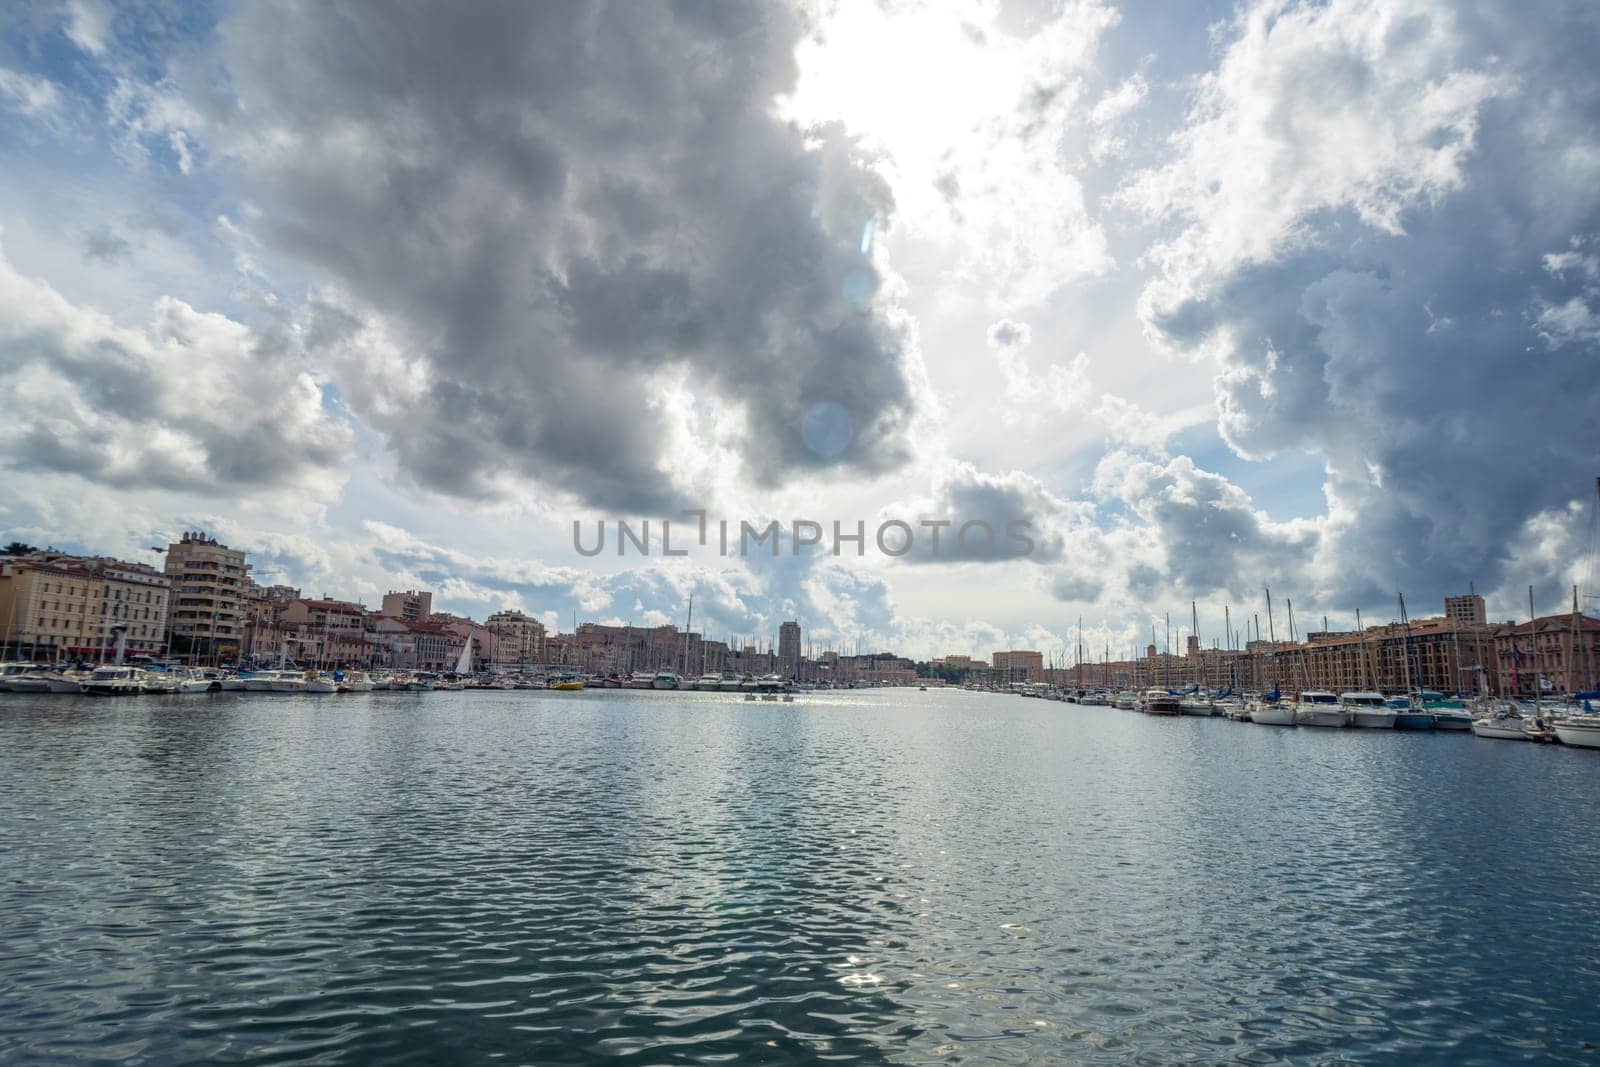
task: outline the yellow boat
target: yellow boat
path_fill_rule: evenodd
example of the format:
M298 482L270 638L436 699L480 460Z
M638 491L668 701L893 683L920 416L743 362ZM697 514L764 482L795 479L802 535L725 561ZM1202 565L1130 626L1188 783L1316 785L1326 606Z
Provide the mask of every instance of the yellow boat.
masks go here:
M551 680L547 684L547 689L563 691L579 691L585 688L584 682L580 679L563 678Z

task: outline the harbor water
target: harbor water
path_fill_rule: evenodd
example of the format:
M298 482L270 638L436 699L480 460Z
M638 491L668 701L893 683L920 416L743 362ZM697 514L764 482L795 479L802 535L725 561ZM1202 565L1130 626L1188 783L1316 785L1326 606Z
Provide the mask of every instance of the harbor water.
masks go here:
M111 700L0 693L0 1062L692 1062L1249 1062L1594 1063L1600 1058L1600 752L1423 733L1283 729L954 691L802 693L792 705L707 693L386 692L324 697L238 693Z

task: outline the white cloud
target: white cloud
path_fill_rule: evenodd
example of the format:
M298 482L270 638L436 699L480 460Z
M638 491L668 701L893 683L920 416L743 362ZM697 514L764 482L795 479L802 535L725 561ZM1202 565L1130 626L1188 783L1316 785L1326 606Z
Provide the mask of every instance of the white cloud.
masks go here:
M947 249L943 271L952 287L975 288L1000 309L1036 306L1061 287L1113 267L1102 228L1091 216L1082 185L1063 146L1067 131L1083 124L1085 83L1102 36L1119 20L1115 10L1093 0L1075 0L1024 33L1003 29L999 4L982 4L959 13L927 3L821 5L817 31L799 48L800 83L785 105L788 113L805 122L840 121L878 154L878 168L894 189L898 229Z
M1027 324L1003 319L989 327L987 339L1003 383L1003 405L999 413L1002 421L1011 425L1036 426L1046 417L1084 410L1091 398L1092 388L1088 373L1089 359L1085 353L1079 352L1066 364L1052 362L1038 375L1031 370L1025 352L1032 342L1032 332Z
M43 77L0 67L0 100L26 117L50 124L58 120L63 109L63 98L55 83Z
M1317 212L1348 207L1363 222L1386 233L1400 233L1402 211L1417 201L1437 200L1459 186L1476 140L1479 110L1485 101L1514 89L1516 79L1495 69L1491 56L1467 57L1451 9L1415 0L1335 0L1325 5L1289 7L1277 2L1258 2L1242 11L1218 68L1201 78L1195 110L1175 140L1172 162L1131 176L1120 198L1155 218L1174 218L1184 225L1176 238L1154 246L1149 255L1162 268L1162 279L1146 293L1147 315L1210 292L1227 270L1270 260L1283 249L1316 240L1308 221Z
M157 301L151 321L141 329L123 327L95 309L72 304L44 282L23 276L0 254L0 367L8 372L8 388L0 397L0 451L11 468L58 471L113 485L146 484L247 492L253 487L298 486L318 496L337 490L350 438L348 426L324 408L318 380L292 350L222 315L200 312L175 297Z

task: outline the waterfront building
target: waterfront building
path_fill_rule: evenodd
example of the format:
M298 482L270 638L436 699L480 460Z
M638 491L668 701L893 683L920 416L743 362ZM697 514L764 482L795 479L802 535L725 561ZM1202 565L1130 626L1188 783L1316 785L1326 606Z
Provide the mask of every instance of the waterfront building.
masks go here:
M801 629L798 621L786 621L780 624L779 633L778 655L781 665L781 672L785 678L794 678L798 676L801 658Z
M201 531L185 531L178 542L168 544L164 569L171 586L166 619L167 633L178 650L213 660L223 660L239 655L246 620L244 595L250 569L244 551L232 549Z
M278 640L272 647L297 663L330 666L362 664L370 661L374 647L367 629L368 612L359 604L328 599L312 599L296 598L281 605L274 619Z
M1481 626L1487 623L1485 599L1480 595L1473 593L1464 595L1445 597L1445 617L1455 621Z
M438 671L453 667L460 654L463 639L442 623L430 621L414 622L379 613L368 618L368 639L373 649L373 660L380 665L400 669Z
M1600 619L1569 614L1542 616L1529 623L1508 623L1496 628L1493 637L1493 661L1500 679L1494 690L1503 695L1528 697L1541 694L1593 691L1600 685Z
M1497 671L1490 655L1492 633L1489 627L1442 616L1411 621L1409 626L1392 622L1351 632L1315 634L1290 653L1295 666L1294 685L1332 691L1371 690L1394 693L1423 689L1452 693L1477 691L1481 675L1485 690L1493 690Z
M495 636L495 650L493 661L502 666L534 664L544 662L546 629L542 622L516 609L505 609L490 615L484 624Z
M1011 681L1030 681L1039 680L1044 669L1043 654L1038 651L1028 650L994 651L991 662L993 672Z
M473 661L478 665L494 662L497 652L497 638L495 632L487 626L469 618L448 613L435 613L429 620L440 624L460 642L471 641L473 646ZM458 655L461 646L459 642L456 646Z
M0 559L0 625L4 625L4 655L55 661L104 658L115 653L118 633L124 635L126 653L152 655L162 652L169 591L168 578L151 566L103 557L85 557L50 551Z
M243 595L245 622L244 657L252 662L276 662L279 656L284 653L283 636L278 620L283 608L301 596L300 589L285 585L261 586L247 578Z
M425 591L408 590L403 592L390 590L382 599L379 613L385 616L411 622L425 622L432 616L432 593Z

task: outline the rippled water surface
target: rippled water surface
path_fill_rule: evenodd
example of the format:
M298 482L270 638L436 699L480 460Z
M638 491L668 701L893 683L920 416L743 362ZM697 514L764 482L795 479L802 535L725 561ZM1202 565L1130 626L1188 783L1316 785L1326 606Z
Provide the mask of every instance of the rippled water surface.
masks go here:
M245 694L101 701L0 693L0 1060L419 1062L760 1062L1405 1061L1600 1060L1600 753L1442 735L1280 729L957 692L803 693L794 704L746 703L733 696L612 692L385 694L323 698Z

